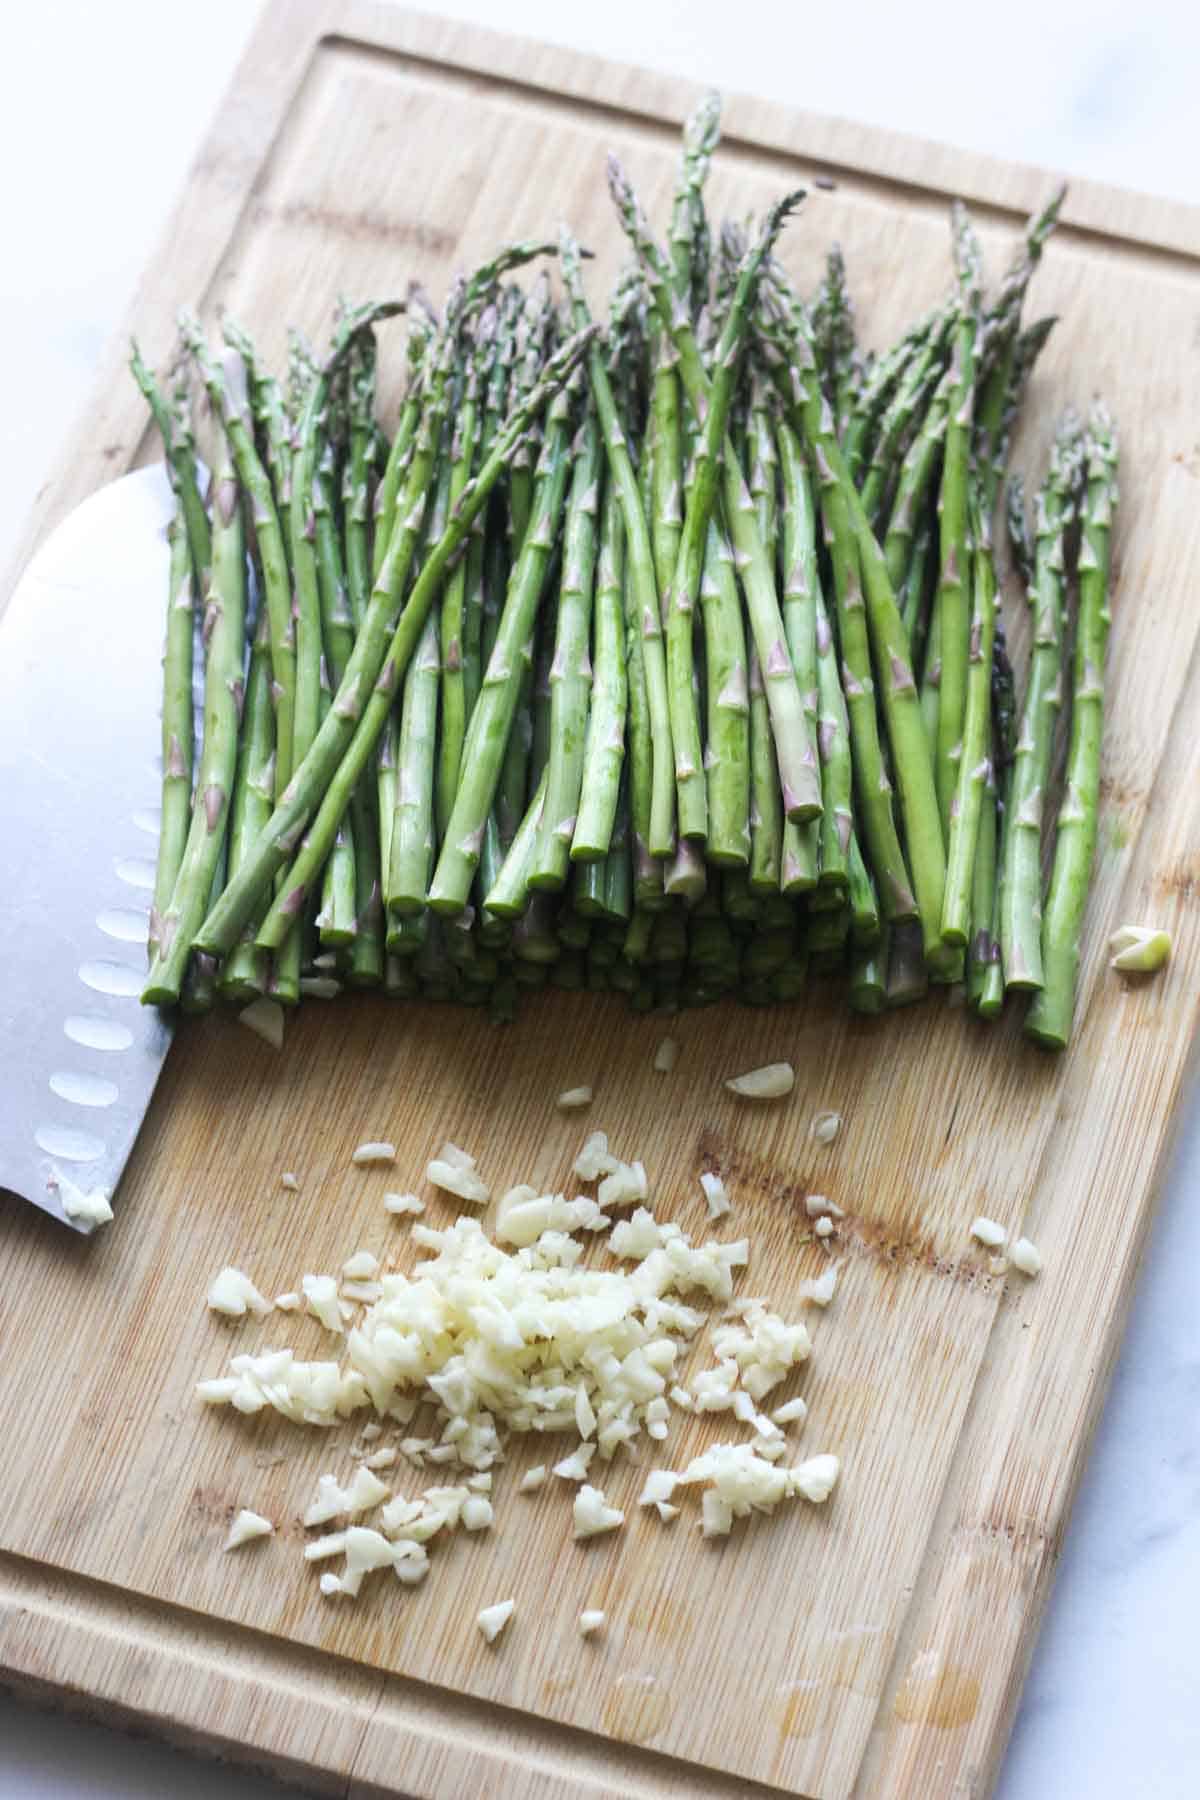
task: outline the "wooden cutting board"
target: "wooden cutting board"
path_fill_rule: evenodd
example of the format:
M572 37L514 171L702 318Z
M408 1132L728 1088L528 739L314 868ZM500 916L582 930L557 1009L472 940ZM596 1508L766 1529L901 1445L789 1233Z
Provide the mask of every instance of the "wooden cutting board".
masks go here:
M10 1684L298 1776L325 1793L451 1796L979 1796L995 1775L1123 1321L1194 1034L1200 837L1200 675L1193 577L1200 555L1200 214L1079 184L1037 279L1035 308L1064 316L1034 383L1016 459L1036 479L1056 413L1102 389L1119 415L1124 453L1102 830L1074 1048L1057 1062L1024 1045L1013 1019L989 1031L938 1002L879 1022L855 1021L828 997L768 1014L729 1008L679 1018L680 1066L668 1077L650 1071L663 1023L589 997L541 999L504 1033L468 1014L361 999L305 1008L278 1057L224 1017L182 1028L107 1231L84 1243L17 1205L0 1217L0 1438L8 1446L0 1531L0 1663ZM367 1246L410 1265L407 1234L381 1209L385 1186L412 1184L444 1136L475 1149L491 1183L565 1184L582 1129L554 1112L553 1095L577 1081L596 1085L590 1124L648 1165L658 1210L704 1232L697 1170L719 1164L755 1250L744 1288L782 1303L823 1256L804 1236L803 1194L820 1189L842 1205L840 1293L816 1325L803 1450L837 1452L844 1476L832 1503L742 1524L725 1544L702 1542L690 1513L668 1529L634 1509L641 1470L614 1464L604 1484L631 1515L623 1532L583 1548L571 1542L566 1489L516 1496L524 1450L497 1478L497 1531L434 1548L431 1578L416 1591L378 1580L353 1607L321 1600L298 1520L323 1468L348 1473L351 1440L200 1409L191 1388L236 1349L272 1339L323 1352L313 1321L225 1328L203 1309L206 1282L226 1261L247 1267L270 1294ZM678 124L696 97L676 82L357 1L274 2L259 28L129 320L155 359L167 356L178 302L233 309L280 358L288 321L322 334L333 295L396 292L416 273L434 289L498 242L569 219L597 252L593 291L603 293L622 253L603 184L603 151L615 143L660 219L670 189ZM739 212L796 181L819 177L786 251L807 287L831 238L843 243L867 341L880 344L946 288L948 199L972 202L994 274L1048 176L734 98L711 185L715 210ZM23 556L84 494L155 451L124 363L123 332L80 432L34 512ZM1104 968L1106 934L1126 918L1166 925L1177 948L1165 978L1137 988ZM1037 1284L995 1280L967 1236L978 1211L1032 1233L1047 1261ZM797 1065L795 1096L774 1109L737 1106L721 1077L780 1056ZM229 1557L220 1549L231 1511L244 1505L281 1521L275 1540ZM397 1171L352 1169L349 1151L367 1135L397 1140ZM474 1629L479 1606L512 1594L517 1614L494 1649ZM808 1129L822 1107L844 1115L842 1136L822 1150ZM584 1604L607 1610L604 1638L583 1643L575 1622ZM676 1424L667 1448L677 1467L704 1435Z

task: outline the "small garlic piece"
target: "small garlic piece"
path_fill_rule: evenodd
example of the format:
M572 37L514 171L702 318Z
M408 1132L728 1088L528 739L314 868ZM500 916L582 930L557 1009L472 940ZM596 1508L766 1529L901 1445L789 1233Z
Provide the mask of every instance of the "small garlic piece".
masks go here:
M515 1602L511 1599L485 1607L477 1616L477 1626L488 1643L493 1643L506 1626L514 1611Z
M272 1535L275 1529L273 1523L256 1512L242 1508L233 1519L224 1548L229 1551L255 1539Z
M1010 1252L1012 1265L1029 1278L1037 1277L1043 1265L1041 1254L1031 1240L1022 1236L1013 1245Z
M1153 973L1163 967L1169 959L1172 946L1169 934L1164 930L1150 926L1124 925L1109 938L1109 948L1112 953L1111 967L1121 972Z
M412 1215L416 1216L425 1213L425 1204L418 1196L408 1193L387 1192L384 1196L384 1207L390 1213L397 1216Z
M823 1111L815 1116L810 1127L810 1135L819 1143L826 1146L832 1143L838 1135L842 1122L841 1115L834 1111Z
M592 1103L593 1091L587 1084L559 1092L556 1102L559 1111L571 1111L584 1109Z
M294 1192L299 1190L299 1182L295 1173L291 1172L283 1172L280 1177L280 1185L286 1190Z
M430 1161L426 1168L426 1178L431 1184L471 1204L486 1205L490 1197L490 1190L475 1171L475 1159L452 1143L445 1143L439 1156Z
M730 1203L725 1185L720 1175L713 1172L703 1171L699 1178L708 1206L709 1216L713 1219L726 1215L730 1210Z
M979 1216L972 1222L969 1235L987 1248L1001 1250L1007 1242L1007 1231L999 1223L985 1216Z
M239 1012L239 1021L277 1051L282 1049L284 1033L284 1015L282 1007L278 1002L260 997Z
M354 1165L366 1166L378 1163L390 1163L395 1161L396 1152L394 1144L386 1141L373 1141L362 1142L352 1153L351 1160Z
M825 1216L832 1218L839 1218L844 1216L844 1210L824 1195L813 1194L806 1197L805 1208L808 1217L816 1219Z
M780 1062L763 1066L726 1080L725 1085L728 1090L743 1098L756 1099L770 1099L783 1097L792 1091L794 1084L794 1071L790 1063Z
M585 1609L580 1613L578 1624L580 1635L589 1636L601 1630L605 1622L605 1614L603 1610L593 1609Z
M663 1073L669 1073L675 1068L678 1059L679 1049L677 1041L670 1037L665 1037L659 1044L655 1054L653 1066L656 1072Z
M263 1296L249 1277L236 1268L226 1267L212 1280L207 1295L207 1304L210 1310L235 1318L245 1317L248 1310L262 1316L272 1311L272 1303Z

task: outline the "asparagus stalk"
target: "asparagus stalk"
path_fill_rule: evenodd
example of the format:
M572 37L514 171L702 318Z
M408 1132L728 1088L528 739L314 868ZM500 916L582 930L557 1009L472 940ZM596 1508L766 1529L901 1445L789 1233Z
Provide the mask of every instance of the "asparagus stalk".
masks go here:
M797 683L812 736L819 742L819 686L817 666L817 620L816 599L820 578L817 562L815 509L810 480L800 441L789 421L780 418L776 427L783 493L781 559L784 572L782 602L784 626ZM789 820L784 826L782 880L784 891L793 894L809 890L817 880L823 818L798 825ZM823 806L827 806L827 797L822 783Z
M160 943L163 916L173 891L188 837L192 804L192 773L194 738L192 679L194 624L193 570L182 502L169 527L170 552L161 729L162 780L160 828L155 883L148 930L148 953L152 962Z
M818 586L814 593L819 717L818 736L821 758L825 805L821 823L819 884L823 887L845 888L848 878L848 855L853 826L852 795L853 784L850 717L837 662L837 652L823 594ZM839 559L834 561L835 587L838 577Z
M823 392L835 420L839 439L845 433L859 386L854 311L849 292L843 253L836 242L827 254L825 273L812 307L813 338Z
M755 647L752 643L749 649L748 685L749 701L750 820L751 845L749 867L749 887L753 893L779 893L781 874L783 815L778 767L764 682Z
M166 399L153 375L143 361L136 340L131 340L130 369L149 407L162 437L169 479L181 514L197 592L204 596L208 590L211 567L211 533L197 472L186 385L181 373L170 404Z
M999 963L1000 951L995 934L999 792L995 774L994 739L988 761L988 773L984 791L972 879L970 948L967 963L967 1001L981 1017L989 1016L984 1007L991 968Z
M1086 436L1086 491L1082 509L1082 531L1078 562L1078 618L1074 651L1071 723L1063 799L1042 932L1043 987L1033 998L1025 1019L1026 1032L1048 1048L1065 1048L1071 1033L1080 955L1080 937L1097 838L1105 664L1111 616L1109 599L1111 535L1117 500L1118 438L1104 403L1098 401L1091 410Z
M375 464L376 442L374 413L376 378L376 345L373 331L365 330L353 336L347 359L348 389L348 447L343 470L342 495L344 542L344 569L350 609L355 629L361 622L368 601L372 577L370 529L371 486Z
M706 746L704 763L708 828L707 856L718 867L746 867L750 853L750 757L748 659L742 610L731 550L724 533L711 518L706 532L704 562L699 592L704 635L706 674Z
M441 705L436 777L437 827L442 834L446 830L457 789L469 710L464 661L465 608L469 560L464 556L450 574L440 611ZM459 498L473 470L480 420L480 390L487 358L498 325L495 306L487 306L482 313L476 329L474 347L468 354L467 372L462 397L454 419L448 482L448 500L451 505Z
M961 757L967 680L970 574L968 524L968 478L976 373L976 348L980 300L980 253L974 230L964 208L956 202L953 223L953 243L960 298L952 361L953 387L949 404L939 508L939 581L936 603L939 628L939 691L936 770L937 795L943 830L947 832Z
M593 680L581 779L580 797L570 856L585 866L606 856L612 839L625 760L625 718L629 695L624 652L624 525L614 483L605 483L601 510L599 556L596 575L593 632Z
M376 491L374 504L375 524L372 548L371 582L377 582L381 573L415 445L425 397L425 382L432 377L433 351L437 341L436 322L426 304L410 304L422 300L418 290L410 290L409 298L406 394L381 480Z
M915 530L942 456L953 384L953 371L948 369L942 376L925 415L920 431L905 455L884 538L884 552L889 578L898 591L909 571Z
M675 783L667 676L660 606L649 533L625 432L620 421L610 379L599 347L594 344L588 359L588 372L608 460L609 475L619 493L625 529L626 569L631 614L638 620L651 744L651 799L648 840L643 848L653 857L671 855L675 841ZM559 256L576 328L583 329L590 319L582 285L577 246L564 230Z
M1065 537L1072 522L1082 458L1081 426L1073 413L1068 413L1059 427L1047 477L1038 498L1034 583L1029 595L1034 609L1034 630L1030 672L1014 761L1001 882L1000 936L1006 989L1039 989L1043 984L1041 878L1042 820L1061 696L1061 671L1065 600Z
M1015 472L1008 481L1006 495L1006 517L1011 555L1018 574L1028 593L1034 584L1035 560L1034 542L1029 527L1023 476Z
M439 616L431 610L404 678L401 693L395 800L389 844L389 864L384 873L384 902L387 915L410 915L423 911L434 844L434 796L439 697ZM452 457L443 453L425 533L425 548L430 551L442 537L448 521L453 470Z
M1002 880L1008 826L1011 818L1011 793L1017 734L1017 710L1014 674L1008 656L1002 615L998 607L994 634L992 684L992 746L997 785L995 867L991 877L991 912L987 912L982 894L976 916L980 933L986 918L988 924L987 943L980 935L973 965L977 970L973 990L969 984L969 996L981 1018L998 1018L1004 1006L1004 981L1000 940L1001 926Z
M956 946L967 944L972 921L973 879L985 793L992 779L990 751L991 721L991 685L996 605L996 583L992 558L990 524L976 495L971 526L974 545L972 560L973 603L969 637L969 670L957 788L951 806L942 930L943 941Z
M157 949L141 996L144 1004L171 1005L179 1000L196 929L208 903L225 836L236 767L243 684L246 582L245 539L239 490L229 449L219 463L213 486L213 556L211 582L205 606L206 665L203 742L197 770L196 793L188 837L173 891L161 918Z
M240 355L245 366L249 404L263 465L269 477L279 518L289 570L291 566L290 520L293 450L293 423L280 382L264 365L248 332L235 321L227 317L222 322L222 335L226 344Z
M566 521L562 579L549 681L551 693L549 757L544 811L529 878L532 888L558 890L566 884L580 807L592 673L588 649L596 584L597 532L603 452L594 407L587 403L572 452L573 465Z

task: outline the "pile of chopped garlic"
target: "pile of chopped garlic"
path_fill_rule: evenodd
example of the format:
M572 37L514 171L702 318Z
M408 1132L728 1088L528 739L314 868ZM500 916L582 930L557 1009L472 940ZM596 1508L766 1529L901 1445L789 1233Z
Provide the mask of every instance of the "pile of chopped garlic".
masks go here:
M734 1274L749 1262L749 1241L694 1243L677 1223L657 1220L645 1204L614 1222L609 1209L647 1199L646 1170L613 1156L603 1133L593 1133L575 1165L580 1180L599 1183L596 1196L545 1195L526 1185L509 1190L497 1203L492 1237L474 1215L441 1230L415 1219L411 1238L428 1255L408 1273L387 1271L370 1251L358 1250L343 1263L340 1276L304 1274L303 1304L337 1340L338 1357L306 1362L285 1346L233 1355L227 1374L197 1383L199 1399L250 1414L271 1408L297 1423L326 1427L367 1410L361 1461L347 1485L326 1474L303 1518L306 1528L336 1527L306 1544L305 1559L316 1564L341 1556L340 1570L321 1569L321 1593L354 1597L368 1574L390 1567L405 1585L423 1580L430 1564L426 1545L439 1532L492 1526L491 1473L512 1434L575 1432L577 1447L553 1465L553 1475L573 1484L572 1534L577 1540L622 1529L626 1515L608 1501L592 1467L646 1439L665 1440L673 1412L727 1411L749 1431L749 1442L714 1444L679 1472L653 1471L641 1498L668 1524L680 1514L673 1490L702 1483L700 1528L709 1536L729 1531L735 1519L797 1496L823 1502L837 1477L837 1458L820 1455L787 1467L784 1426L805 1419L804 1401L792 1399L768 1414L762 1402L811 1352L805 1324L786 1322L761 1299L734 1300ZM364 1455L386 1420L409 1429L422 1408L433 1429L400 1438L398 1453L418 1468L462 1470L460 1480L411 1500L389 1488L376 1471L397 1460L390 1447ZM247 1275L226 1269L211 1285L208 1304L236 1318L272 1310ZM467 1154L448 1144L427 1174L470 1200L487 1191ZM696 1294L723 1307L710 1332L715 1361L683 1386L680 1365L709 1317L690 1302ZM837 1270L801 1285L801 1299L825 1306L832 1297ZM614 1266L584 1266L585 1235L600 1234ZM546 1482L546 1464L538 1464L518 1484L528 1494ZM379 1510L375 1525L356 1522Z

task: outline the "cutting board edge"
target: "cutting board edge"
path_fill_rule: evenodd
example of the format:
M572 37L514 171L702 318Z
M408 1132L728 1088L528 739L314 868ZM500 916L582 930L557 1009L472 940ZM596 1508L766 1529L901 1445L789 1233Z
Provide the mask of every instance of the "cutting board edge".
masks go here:
M363 1664L125 1591L0 1549L0 1689L52 1710L160 1740L353 1800L440 1800L447 1794L483 1793L485 1781L520 1770L522 1800L765 1800L786 1792L572 1728L485 1700L370 1669ZM395 1770L385 1787L369 1770Z

